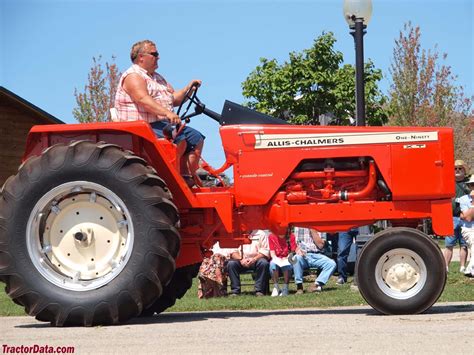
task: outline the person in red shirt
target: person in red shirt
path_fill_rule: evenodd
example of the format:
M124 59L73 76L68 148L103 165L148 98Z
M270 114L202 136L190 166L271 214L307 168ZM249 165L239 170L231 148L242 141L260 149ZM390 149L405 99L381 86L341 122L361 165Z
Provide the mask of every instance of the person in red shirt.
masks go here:
M276 235L272 233L269 237L269 246L271 258L270 265L270 273L274 283L274 287L271 295L272 297L281 296L288 296L289 293L288 286L290 278L290 273L292 269L292 265L288 262L288 257L290 250L294 251L296 247L295 242L295 238L293 234L290 234L289 239L289 245L286 236L286 234ZM280 270L283 274L284 280L284 286L280 289L278 282L280 275Z

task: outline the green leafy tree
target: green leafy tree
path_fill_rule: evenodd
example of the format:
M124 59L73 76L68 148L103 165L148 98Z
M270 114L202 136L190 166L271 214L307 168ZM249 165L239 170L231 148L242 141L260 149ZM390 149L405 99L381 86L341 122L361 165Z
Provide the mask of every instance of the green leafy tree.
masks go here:
M85 85L83 92L78 92L76 87L74 94L77 103L77 107L73 109L73 115L77 121L82 123L97 122L105 122L111 120L110 114L110 110L114 105L114 100L119 81L121 75L116 64L114 62L116 57L112 57L112 63L105 62L105 72L101 63L101 55L97 59L93 56L93 64L89 72L87 85Z
M466 98L462 87L455 84L457 77L453 75L451 67L443 62L447 59L447 54L440 55L436 47L432 50L421 49L421 31L419 27L413 27L411 23L406 23L395 43L390 71L392 77L389 98L390 124L405 126L448 126L454 128L455 142L455 151L456 157L474 163L472 152L473 137L472 126L473 119L472 98Z
M243 94L248 100L246 104L251 108L289 121L296 124L319 124L321 115L328 115L335 118L334 123L341 124L348 124L350 118L355 116L355 68L350 65L343 65L343 54L333 48L336 40L332 33L324 33L315 39L312 48L304 50L300 53L293 52L289 53L289 60L280 65L275 59L260 58L260 64L250 74L242 84ZM366 109L367 121L369 125L380 125L386 122L387 116L384 107L387 99L378 88L378 83L382 78L382 71L375 68L372 62L368 61L365 65L366 95Z

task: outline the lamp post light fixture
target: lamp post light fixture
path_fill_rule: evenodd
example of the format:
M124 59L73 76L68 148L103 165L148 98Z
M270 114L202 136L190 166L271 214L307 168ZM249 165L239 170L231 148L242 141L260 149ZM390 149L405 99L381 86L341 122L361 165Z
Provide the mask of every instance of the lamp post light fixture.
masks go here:
M356 57L356 122L357 126L365 126L365 99L364 68L363 37L365 33L365 29L371 18L372 12L372 0L344 0L343 13L346 21L349 25L351 35L354 37Z

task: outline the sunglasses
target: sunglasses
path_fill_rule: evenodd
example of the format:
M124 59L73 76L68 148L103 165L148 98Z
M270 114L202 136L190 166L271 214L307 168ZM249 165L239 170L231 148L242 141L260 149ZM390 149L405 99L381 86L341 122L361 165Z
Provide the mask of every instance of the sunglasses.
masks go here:
M154 56L156 59L159 55L159 52L155 51L157 52L142 53L143 55L147 55L146 54Z
M455 167L455 169L453 170L458 171L462 171L460 170L464 171L464 168L460 167Z

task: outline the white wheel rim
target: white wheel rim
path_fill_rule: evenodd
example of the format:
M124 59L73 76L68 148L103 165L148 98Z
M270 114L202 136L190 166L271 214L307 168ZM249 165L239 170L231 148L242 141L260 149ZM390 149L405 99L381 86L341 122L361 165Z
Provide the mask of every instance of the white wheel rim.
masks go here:
M124 203L115 193L101 185L95 183L82 181L64 183L46 194L36 203L29 217L26 236L28 253L36 269L50 282L62 288L77 291L86 291L98 288L108 283L119 275L129 260L133 247L133 225L130 214Z
M375 279L378 286L383 293L392 298L402 300L411 298L420 292L426 284L427 276L427 271L426 266L423 260L418 254L411 250L403 248L398 248L389 251L383 254L377 263L375 269Z

